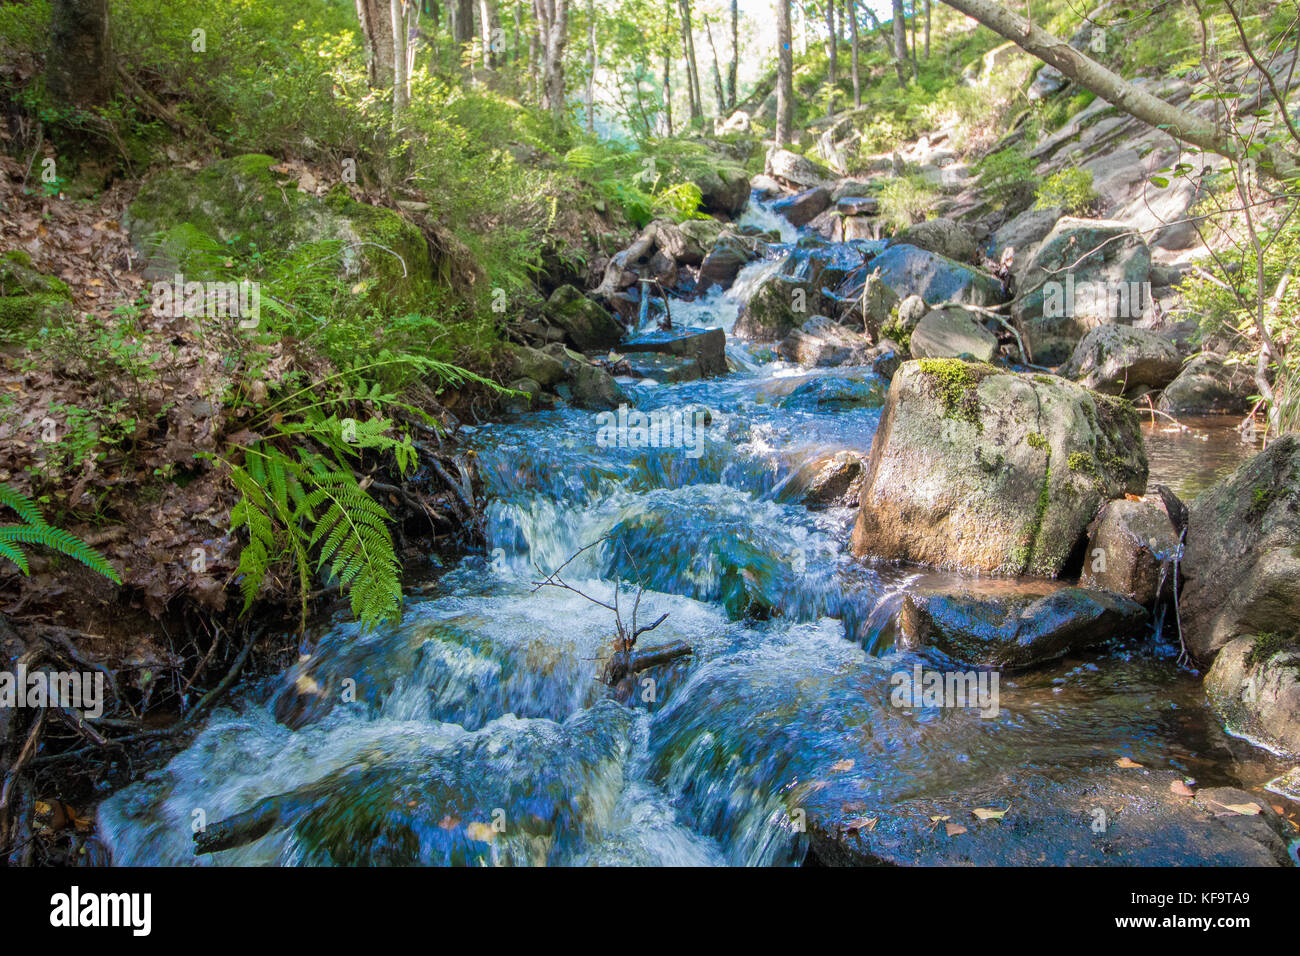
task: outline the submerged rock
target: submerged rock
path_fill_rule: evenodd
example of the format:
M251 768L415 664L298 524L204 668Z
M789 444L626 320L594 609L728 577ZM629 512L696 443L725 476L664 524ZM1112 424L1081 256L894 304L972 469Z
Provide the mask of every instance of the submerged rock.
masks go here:
M1191 502L1182 571L1185 582L1180 599L1184 641L1190 654L1205 668L1228 641L1246 634L1295 633L1300 611L1300 436L1289 434L1278 439L1223 480Z
M833 376L820 376L797 387L780 401L781 408L809 408L824 407L836 409L865 408L875 408L883 405L887 391L887 383L879 379L873 379L869 381Z
M856 555L992 573L1055 576L1061 573L1101 503L1145 488L1147 465L1138 419L1132 406L1050 376L1019 374L954 359L928 359L905 363L894 376L881 422L875 435L858 519L852 536Z
M807 461L786 479L777 491L775 500L785 502L799 502L810 508L851 507L857 505L864 462L859 454L849 451L839 451L817 456Z
M699 370L695 378L706 378L725 374L727 370L725 349L726 335L722 329L676 329L639 334L619 344L619 351L629 355L651 353L691 360Z
M1145 625L1147 614L1140 605L1121 595L1078 587L1027 584L1014 586L992 584L954 590L909 592L900 613L900 632L904 649L934 646L959 663L983 667L1028 667L1104 641L1135 634Z
M1212 707L1229 730L1291 757L1300 757L1300 641L1293 636L1279 639L1276 635L1238 637L1221 648L1205 680L1206 693Z
M777 351L785 360L807 367L822 367L863 364L868 360L871 347L867 337L837 324L825 316L819 315L812 317L799 328L792 331L781 341Z

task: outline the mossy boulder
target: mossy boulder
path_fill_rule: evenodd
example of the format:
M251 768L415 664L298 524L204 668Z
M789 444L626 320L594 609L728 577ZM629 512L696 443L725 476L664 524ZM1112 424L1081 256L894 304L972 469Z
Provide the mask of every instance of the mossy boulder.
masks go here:
M1220 650L1205 680L1206 693L1211 706L1230 731L1296 758L1300 758L1300 640L1270 635L1237 637Z
M337 255L341 279L354 287L361 303L393 313L417 311L428 306L434 292L436 271L425 236L418 227L393 210L357 202L340 185L322 197L299 192L295 181L273 171L274 157L252 154L221 160L199 170L176 168L147 181L128 211L127 222L133 244L146 256L143 273L149 279L168 279L178 271L202 280L222 251L236 255L273 254L307 245L320 245L322 256Z
M41 326L59 323L72 314L73 308L71 293L66 283L55 277L43 275L33 267L30 257L23 251L13 250L0 255L0 344L21 341Z
M1172 340L1159 332L1123 325L1103 325L1090 330L1078 344L1060 374L1095 390L1115 395L1132 395L1144 390L1162 389L1177 377L1182 367L1182 358Z
M1000 304L1005 297L999 280L971 266L909 244L904 243L891 246L867 264L901 299L918 294L930 306L948 303L969 304L986 307Z
M909 345L912 355L917 358L957 358L964 357L983 362L990 362L998 351L998 339L980 323L978 315L957 305L931 311L924 316L912 332Z
M1145 490L1147 464L1137 413L1128 402L1096 394L1057 377L1011 373L986 364L950 359L924 359L904 363L895 375L873 443L852 544L857 555L988 573L1059 576L1102 502Z
M563 285L556 289L544 307L545 316L563 329L569 342L576 348L583 351L593 351L609 349L618 344L625 331L609 312L572 285Z
M1184 582L1180 602L1183 638L1188 650L1206 668L1221 648L1234 638L1247 634L1294 633L1300 618L1300 436L1289 434L1274 441L1268 448L1241 465L1233 474L1204 492L1190 504L1182 571Z
M814 316L832 311L834 306L814 283L774 273L763 281L741 308L733 330L736 335L755 341L772 342L783 339Z

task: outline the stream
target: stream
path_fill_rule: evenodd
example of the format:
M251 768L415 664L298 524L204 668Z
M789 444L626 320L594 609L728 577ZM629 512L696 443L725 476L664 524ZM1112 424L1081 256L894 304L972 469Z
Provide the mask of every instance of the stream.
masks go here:
M560 407L481 427L470 439L484 493L488 546L409 595L401 626L367 634L343 620L318 628L297 665L216 711L190 745L167 764L99 805L99 829L116 865L344 864L795 865L812 860L805 819L865 807L876 815L903 801L942 800L951 792L992 793L1021 781L1067 781L1125 756L1148 767L1174 768L1204 785L1261 786L1281 763L1223 731L1207 708L1199 677L1176 666L1177 638L1155 633L1002 678L999 712L892 706L890 676L926 658L894 648L894 618L904 589L945 575L860 562L848 552L853 509L809 510L789 493L801 465L841 449L868 450L881 410L854 398L889 386L864 368L804 369L771 359L771 351L728 340L730 375L674 385L620 379L640 411L710 410L708 424L688 447L616 448L600 440L596 413ZM1206 421L1178 434L1147 425L1152 479L1190 497L1249 454L1230 427ZM584 595L611 603L616 579L625 620L643 583L637 615L642 625L668 615L637 647L686 642L692 656L639 674L634 695L619 703L595 677L612 646L615 615ZM748 265L730 291L672 307L676 325L731 328L744 293L777 266L774 260ZM259 836L241 846L196 857L192 833L255 807L269 810ZM563 570L570 590L534 585L579 550L604 538ZM1033 841L1033 831L1005 826L996 841Z

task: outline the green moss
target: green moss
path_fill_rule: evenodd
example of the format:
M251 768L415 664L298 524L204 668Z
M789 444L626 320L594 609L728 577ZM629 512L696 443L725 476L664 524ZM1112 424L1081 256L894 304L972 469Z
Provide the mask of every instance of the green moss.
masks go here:
M1033 448L1037 450L1046 450L1048 447L1048 442L1041 433L1033 432L1027 436L1027 443Z
M1017 562L1020 566L1022 573L1029 573L1035 557L1038 541L1047 510L1051 502L1050 489L1052 469L1050 453L1049 453L1043 480L1035 507L1034 515L1027 533L1027 543L1017 552Z
M985 363L967 362L960 359L934 358L919 359L919 367L929 383L935 388L944 408L944 416L961 419L975 425L978 430L982 430L977 393L978 384L991 374L999 374L999 370Z
M1284 492L1280 488L1261 485L1251 490L1251 504L1247 511L1247 517L1253 519L1261 518L1278 498L1283 496Z
M1286 635L1279 633L1267 633L1253 637L1254 642L1245 659L1245 665L1249 669L1268 663L1274 656L1281 652L1291 650L1300 650L1300 638L1294 635ZM1295 668L1300 678L1300 663L1297 663Z
M1067 460L1067 464L1070 470L1088 475L1094 478L1099 477L1095 458L1087 453L1077 451L1070 454Z

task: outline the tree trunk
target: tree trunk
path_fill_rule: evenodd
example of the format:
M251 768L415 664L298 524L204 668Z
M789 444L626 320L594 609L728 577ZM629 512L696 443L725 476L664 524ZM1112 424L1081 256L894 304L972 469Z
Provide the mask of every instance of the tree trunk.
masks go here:
M712 58L712 69L714 84L714 89L717 108L719 118L725 118L727 110L720 63L717 50L712 33L710 20L706 15L704 22L706 29L706 36L710 47Z
M597 38L595 0L587 0L588 36L588 43L589 47L587 61L588 73L586 91L587 121L586 127L588 133L594 135L595 129L595 75L597 67Z
M542 106L558 117L564 113L566 106L565 97L564 52L567 41L568 21L568 0L534 0L534 9L538 22L539 39L542 53Z
M500 42L500 23L497 0L480 0L480 31L482 46L482 66L487 69L494 69L498 64L498 57Z
M775 135L776 146L784 148L791 142L793 115L793 56L791 26L791 0L776 0L778 57L777 102L777 113ZM897 4L902 0L895 0Z
M859 38L856 0L846 0L846 11L850 26L851 40L851 65L854 105L855 110L862 107L859 62Z
M895 63L896 70L900 84L906 86L908 82L907 60L908 56L905 18L904 17L904 0L892 0L893 22L893 39Z
M688 83L690 90L690 103L692 123L697 124L703 119L703 112L701 92L693 38L693 30L691 17L690 0L678 0L681 13L681 27L684 53L687 65Z
M404 0L390 0L390 16L389 27L393 45L394 71L392 117L394 132L398 131L404 113L409 101L409 90L407 72L407 32Z
M917 44L918 18L916 4L916 0L912 0L911 7L911 56L912 74L914 79L919 76Z
M829 86L827 112L828 116L834 115L835 109L835 102L836 86L838 78L838 39L835 14L836 0L826 0L826 20L828 32L827 48L828 52L828 80Z
M731 0L730 13L732 54L728 69L727 86L727 112L735 111L737 103L737 90L739 51L739 23L738 0Z
M930 59L931 47L931 19L932 7L931 0L924 0L925 23L924 44L924 55L926 60Z
M1070 46L1066 41L1054 36L992 0L944 0L948 5L973 18L1036 57L1059 70L1070 79L1122 111L1154 127L1163 129L1176 139L1233 160L1241 160L1240 149L1226 131L1187 111L1169 104L1135 86ZM1281 179L1300 176L1300 168L1289 154L1272 146L1264 146L1253 154L1261 170Z
M373 88L388 88L392 86L394 75L394 53L391 11L386 0L356 0L356 7L368 56L367 72L369 85Z
M450 0L449 9L452 37L459 54L464 45L472 42L474 37L474 17L473 12L474 0Z
M56 102L84 106L102 105L112 93L114 72L110 44L107 0L54 0L51 10L51 44L47 58L46 81L47 89Z
M672 26L672 11L671 0L665 0L664 7L664 25L661 37L662 45L662 89L666 136L673 136L672 92L671 83L671 45L670 41Z

